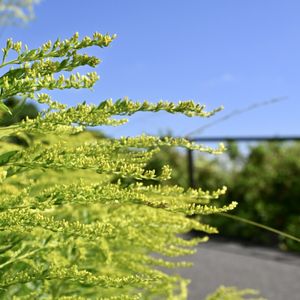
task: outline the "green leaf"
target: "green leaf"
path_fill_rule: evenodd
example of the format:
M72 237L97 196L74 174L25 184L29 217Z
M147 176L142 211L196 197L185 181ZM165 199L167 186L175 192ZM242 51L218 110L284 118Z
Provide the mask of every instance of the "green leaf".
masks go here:
M25 57L27 59L34 58L34 55L35 57L37 51L34 49L32 50L31 50L22 54L21 56L22 58Z
M0 110L8 113L11 115L12 115L12 114L9 108L1 101L0 102Z
M1 78L4 77L8 77L9 81L11 82L14 80L12 79L17 79L17 80L21 79L25 77L25 74L26 68L19 68L15 69L12 69L5 73Z
M96 108L101 109L105 108L105 107L107 104L107 100L106 100L102 102L98 105L98 107Z
M16 150L12 151L10 151L5 153L1 155L0 156L0 166L2 166L6 164L18 151Z
M60 69L64 69L67 65L69 61L69 59L65 59L61 61L60 65Z

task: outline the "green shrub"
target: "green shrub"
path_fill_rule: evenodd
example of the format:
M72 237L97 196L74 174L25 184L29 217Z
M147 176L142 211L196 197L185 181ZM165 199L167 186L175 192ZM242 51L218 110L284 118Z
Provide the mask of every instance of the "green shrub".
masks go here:
M203 155L195 157L195 171L194 175L196 188L201 188L205 190L212 190L217 188L220 184L228 186L228 193L218 201L222 205L231 199L240 203L234 211L233 215L268 226L295 236L299 236L300 212L298 201L300 194L300 143L286 143L272 142L259 144L250 148L249 154L241 154L236 146L232 144L228 145L227 159L209 159ZM292 240L241 222L233 220L223 216L214 216L205 219L209 222L220 229L220 233L224 236L242 239L266 245L278 246L283 249L300 251L300 244ZM153 157L149 165L159 172L162 165L169 163L173 170L173 174L180 174L178 177L174 176L171 183L182 186L187 189L189 185L189 180L187 174L187 154L165 148L163 155L159 154Z
M295 236L299 235L296 229L300 221L300 210L299 206L300 186L300 147L299 143L284 144L272 142L260 144L252 148L250 154L246 159L242 169L237 173L229 186L228 199L239 199L239 206L234 214L245 218L274 228ZM234 236L242 237L267 244L278 244L283 248L287 248L293 250L300 250L300 244L279 236L271 234L266 231L261 231L257 235L257 229L253 227L241 224L233 226L232 221L223 221L224 231Z

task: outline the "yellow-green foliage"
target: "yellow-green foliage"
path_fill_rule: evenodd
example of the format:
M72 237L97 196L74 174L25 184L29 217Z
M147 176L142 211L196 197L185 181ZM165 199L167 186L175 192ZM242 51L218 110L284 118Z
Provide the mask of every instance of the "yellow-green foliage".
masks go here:
M146 186L139 182L143 179L160 180L169 179L170 168L166 165L159 176L153 171L143 169L150 158L163 146L178 146L217 154L224 148L213 149L197 145L183 139L142 136L131 138L111 139L103 138L85 130L86 126L111 125L120 125L128 120L113 116L127 116L139 111L164 111L192 116L209 117L217 111L205 112L204 106L188 101L176 104L162 101L154 104L146 102L136 103L126 98L115 101L105 100L97 106L82 104L69 107L53 100L44 91L48 89L91 88L98 78L97 73L89 73L85 75L75 74L66 77L59 72L70 72L80 66L95 66L100 62L98 58L79 53L83 49L93 46L107 47L115 37L96 33L91 37L86 37L80 40L77 34L65 41L48 42L35 50L30 50L19 42L15 43L10 39L3 50L3 60L0 66L5 72L0 79L1 88L0 92L1 110L10 111L2 101L8 97L19 96L32 99L50 106L47 110L41 112L36 119L29 119L7 127L0 128L0 167L0 299L186 299L188 281L177 275L168 275L158 267L169 268L189 265L189 263L168 261L164 256L178 256L194 253L194 246L201 242L206 241L206 237L187 240L180 235L194 229L209 233L216 233L216 229L186 216L196 214L203 215L234 209L236 202L218 209L212 202L225 192L225 187L211 193L200 190L184 190L180 187ZM29 146L25 148L11 143L6 137L17 135L28 139ZM120 181L113 184L112 178L116 175L125 178L133 178L135 183L124 187ZM160 258L153 253L161 254Z
M263 298L257 298L256 295L259 294L255 291L250 289L242 290L238 290L234 287L227 287L221 286L217 291L212 294L207 296L206 300L241 300L245 299L244 296L248 296L247 297L246 299L251 300L267 300ZM254 298L250 298L251 296L256 297Z

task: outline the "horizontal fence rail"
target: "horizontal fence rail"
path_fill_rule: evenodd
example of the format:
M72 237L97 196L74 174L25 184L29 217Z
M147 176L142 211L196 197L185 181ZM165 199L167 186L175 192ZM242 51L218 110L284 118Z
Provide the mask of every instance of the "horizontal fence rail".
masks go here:
M267 136L224 136L222 137L201 137L189 138L189 140L196 142L208 142L229 141L246 142L259 141L291 141L296 140L294 141L300 140L300 136L271 136L273 137Z

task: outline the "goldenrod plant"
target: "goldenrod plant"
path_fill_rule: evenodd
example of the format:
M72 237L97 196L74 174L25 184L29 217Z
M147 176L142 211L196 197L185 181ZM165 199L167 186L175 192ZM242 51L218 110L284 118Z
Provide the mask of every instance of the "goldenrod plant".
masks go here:
M187 299L188 281L176 274L165 273L165 268L189 266L190 262L172 261L167 258L195 253L195 245L207 240L206 234L216 233L217 229L188 216L193 215L207 215L231 210L238 204L233 202L219 208L213 201L226 192L225 186L212 192L159 185L144 186L143 179L166 180L170 177L170 168L165 166L160 174L145 169L146 164L161 147L174 146L218 154L224 150L223 145L215 149L192 143L182 138L161 138L147 135L116 139L103 137L85 129L105 125L118 126L127 122L127 116L144 111L152 112L163 111L182 114L191 117L210 117L221 109L205 112L205 106L189 101L175 103L163 101L155 103L133 101L127 98L116 100L107 99L94 106L86 103L69 106L52 99L46 90L92 88L98 79L97 73L91 72L84 75L74 72L80 66L96 67L101 61L96 57L81 52L92 46L103 48L109 46L115 37L107 34L96 33L91 37L80 38L76 32L70 39L45 42L39 49L29 50L27 46L9 39L2 51L3 55L0 67L4 73L0 78L0 107L3 112L10 113L10 109L5 105L4 100L13 97L33 100L48 107L32 119L28 118L12 125L0 127L0 196L0 298L5 299L168 299L172 300ZM183 236L192 229L202 231L204 237L189 239ZM27 140L26 146L11 143L10 136L18 136ZM134 179L132 184L123 185L121 178ZM112 180L116 175L121 179L116 182Z
M220 286L215 292L207 296L206 300L240 300L245 299L243 296L247 297L246 299L251 300L258 299L257 296L258 292L250 289L238 290L237 288L233 287L228 287ZM250 298L250 297L254 297L255 298Z

